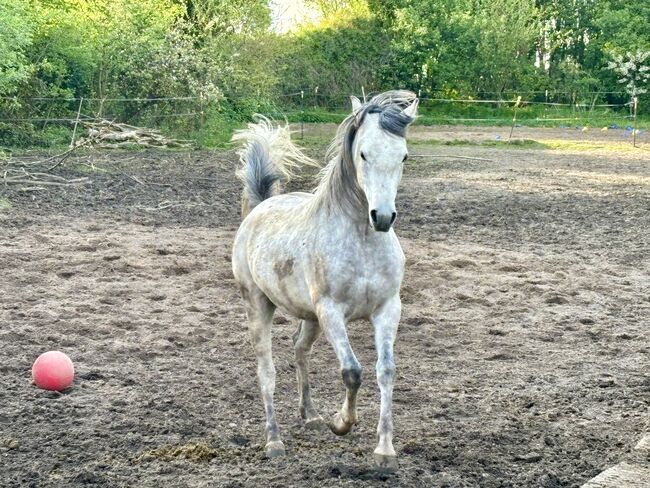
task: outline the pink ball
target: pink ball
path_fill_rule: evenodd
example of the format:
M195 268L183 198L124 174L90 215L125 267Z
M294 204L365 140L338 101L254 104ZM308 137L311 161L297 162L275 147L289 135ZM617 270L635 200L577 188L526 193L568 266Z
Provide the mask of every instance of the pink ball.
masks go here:
M74 378L74 367L70 358L64 353L57 351L50 351L40 355L33 364L32 369L32 376L35 384L40 388L48 390L61 391L71 386Z

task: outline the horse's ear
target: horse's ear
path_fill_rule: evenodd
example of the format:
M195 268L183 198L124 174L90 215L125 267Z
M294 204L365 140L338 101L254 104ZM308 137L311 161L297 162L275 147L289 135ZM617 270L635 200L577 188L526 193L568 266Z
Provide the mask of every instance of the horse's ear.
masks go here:
M351 96L350 99L352 104L352 108L353 112L357 112L360 108L361 110L362 105L361 101L355 96Z
M414 119L417 115L417 110L419 102L419 99L416 98L409 106L404 109L404 113L409 117Z

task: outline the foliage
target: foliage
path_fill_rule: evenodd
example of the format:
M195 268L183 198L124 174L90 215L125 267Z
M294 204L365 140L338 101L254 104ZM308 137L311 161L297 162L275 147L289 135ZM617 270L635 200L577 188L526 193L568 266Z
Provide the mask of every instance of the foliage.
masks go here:
M525 92L528 100L599 103L627 103L630 95L640 95L640 115L649 109L647 54L650 50L650 2L605 0L302 0L320 15L285 34L272 33L269 2L261 0L1 0L0 5L0 145L36 145L66 141L81 101L83 116L101 116L158 127L211 144L223 144L232 130L256 112L280 114L288 111L292 120L339 120L332 112L348 105L348 94L407 87L431 98L511 99ZM467 105L437 106L424 100L421 109L447 121L485 113L500 117L503 107Z
M360 93L362 87L369 91L380 88L375 74L377 66L382 65L386 54L385 47L389 41L378 22L369 16L352 16L346 12L338 11L322 21L318 28L303 28L280 40L280 50L278 88L279 93L292 93L305 89L307 98L306 104L331 104L337 102L329 97L345 95L345 99L351 93Z
M633 97L647 92L646 86L650 80L650 51L643 51L639 50L634 53L627 52L625 56L617 54L613 56L614 60L609 63L608 67L617 73L620 77L617 81L625 84L626 91Z
M33 21L24 2L20 0L4 0L0 5L0 96L11 93L30 76L32 68L27 59L26 52L33 40Z

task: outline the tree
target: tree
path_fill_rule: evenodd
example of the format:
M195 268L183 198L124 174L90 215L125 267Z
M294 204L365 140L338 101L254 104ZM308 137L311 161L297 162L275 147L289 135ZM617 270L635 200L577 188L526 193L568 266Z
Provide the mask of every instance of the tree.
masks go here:
M308 103L312 103L315 89L319 88L320 100L327 96L360 93L362 85L367 91L378 90L377 67L384 65L389 45L389 39L379 23L367 13L359 15L353 11L340 11L323 18L319 24L306 26L283 37L278 46L280 56L278 66L280 70L279 81L282 92L294 92L307 89ZM337 99L329 98L328 104L347 104L347 97Z
M0 95L6 95L15 93L19 86L27 80L31 74L33 69L26 55L26 51L32 45L34 24L32 16L25 2L21 0L3 0L0 4Z
M390 64L381 72L386 82L429 91L440 90L450 95L454 93L475 94L481 91L501 92L506 89L521 85L533 72L532 57L539 13L533 0L445 0L434 2L423 0L371 0L370 6L391 33L391 49Z
M608 68L614 71L619 76L618 83L625 83L625 88L628 94L632 97L647 93L647 89L645 88L650 80L650 51L645 51L639 50L633 53L627 52L625 56L618 54L613 55L614 60L608 64Z
M186 22L191 28L194 36L199 40L233 34L247 36L253 36L267 30L270 25L270 12L267 1L261 0L240 0L235 2L228 0L173 0L184 9Z

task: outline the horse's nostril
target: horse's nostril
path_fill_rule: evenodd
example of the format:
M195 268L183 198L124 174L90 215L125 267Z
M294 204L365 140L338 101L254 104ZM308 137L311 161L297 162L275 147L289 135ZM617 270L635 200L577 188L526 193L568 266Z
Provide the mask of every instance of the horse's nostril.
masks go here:
M372 222L376 224L377 222L377 214L375 209L371 210L370 214Z
M391 225L393 224L396 218L397 213L395 212L393 212L391 218Z

